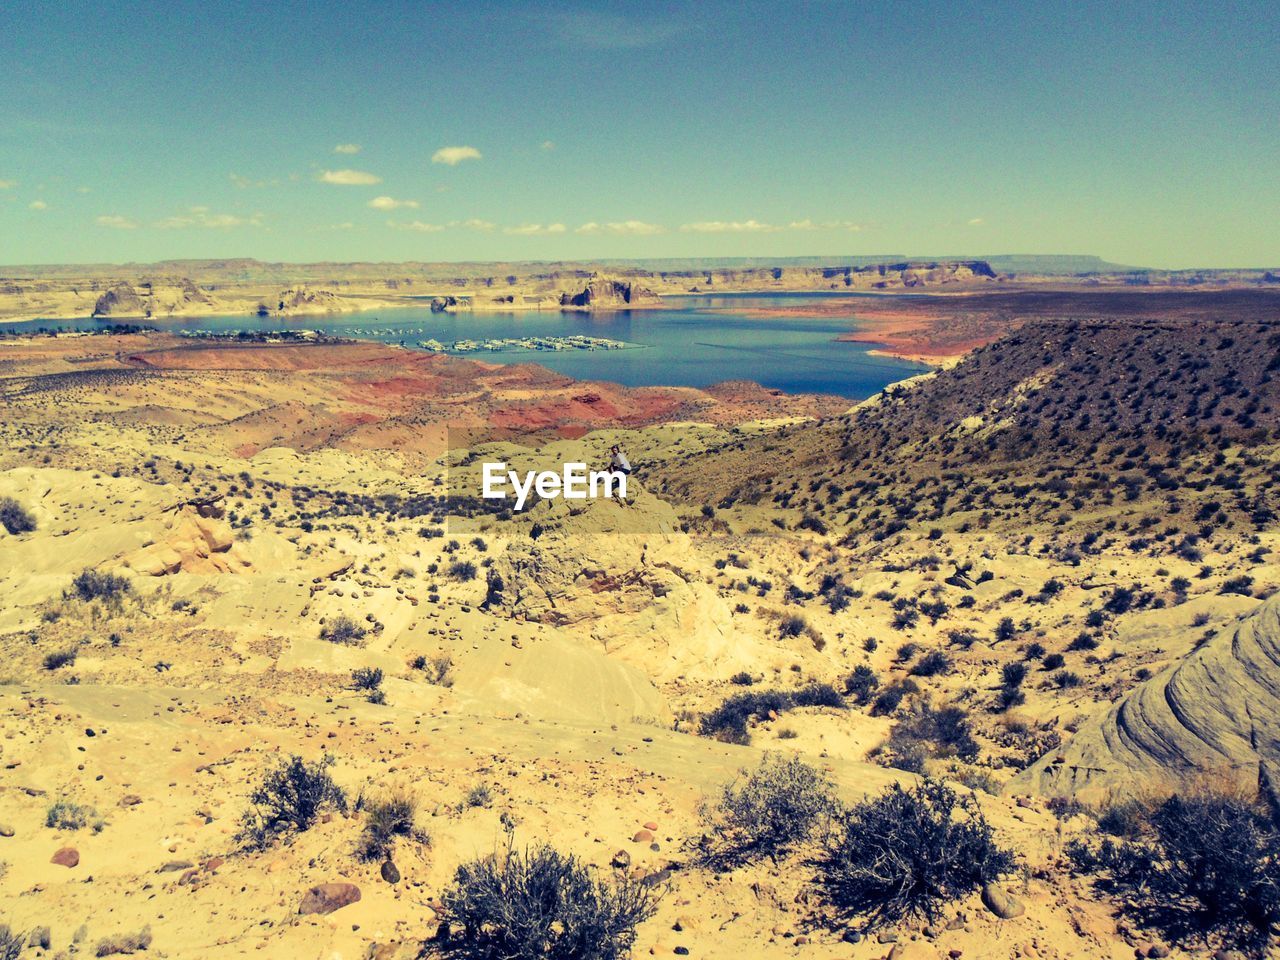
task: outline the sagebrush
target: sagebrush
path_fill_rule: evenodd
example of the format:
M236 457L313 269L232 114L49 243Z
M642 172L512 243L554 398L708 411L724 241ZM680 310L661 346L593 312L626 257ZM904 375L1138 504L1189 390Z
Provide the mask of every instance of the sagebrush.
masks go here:
M894 783L884 794L854 806L845 812L819 866L820 880L832 905L843 914L865 916L871 923L894 922L913 915L933 920L942 905L965 896L984 883L997 879L1013 870L1015 856L996 842L993 832L972 795L961 796L940 781L926 779L910 789Z
M515 849L509 833L505 848L494 854L459 866L452 885L443 894L444 917L454 930L440 945L443 955L460 960L544 960L549 957L570 960L621 960L629 955L635 940L635 928L655 912L661 893L655 888L623 874L607 880L572 855L563 854L544 844L522 852Z

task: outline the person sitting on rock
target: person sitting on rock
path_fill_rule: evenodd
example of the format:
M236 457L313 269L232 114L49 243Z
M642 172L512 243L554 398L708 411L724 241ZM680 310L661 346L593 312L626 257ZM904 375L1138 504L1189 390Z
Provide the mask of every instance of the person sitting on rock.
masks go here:
M624 479L632 473L632 468L628 458L618 445L611 446L609 465L608 469L612 473L621 474ZM624 485L623 490L619 490L618 501L623 507L628 505Z
M609 470L612 472L619 472L626 476L630 476L632 469L629 460L618 444L611 447L611 454L609 464Z

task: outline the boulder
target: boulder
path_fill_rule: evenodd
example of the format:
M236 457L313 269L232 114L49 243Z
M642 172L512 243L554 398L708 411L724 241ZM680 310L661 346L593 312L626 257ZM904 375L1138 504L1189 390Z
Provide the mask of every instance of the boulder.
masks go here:
M1022 915L1025 911L1025 907L1021 902L995 883L988 883L983 886L981 894L982 901L993 914L1002 919L1011 919Z
M314 914L328 914L360 900L361 892L357 885L347 882L327 882L312 887L304 894L298 912L303 915Z

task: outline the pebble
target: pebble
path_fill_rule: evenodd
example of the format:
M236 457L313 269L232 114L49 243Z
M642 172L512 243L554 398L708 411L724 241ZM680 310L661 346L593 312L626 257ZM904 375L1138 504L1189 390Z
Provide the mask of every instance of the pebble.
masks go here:
M80 863L80 856L77 850L72 847L63 847L56 851L51 858L51 863L69 868L74 868Z

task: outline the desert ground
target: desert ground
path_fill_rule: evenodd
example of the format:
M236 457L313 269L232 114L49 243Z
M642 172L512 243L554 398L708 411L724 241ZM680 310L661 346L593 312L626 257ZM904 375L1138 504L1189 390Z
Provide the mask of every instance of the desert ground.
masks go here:
M733 383L705 390L579 383L531 364L502 366L360 342L227 344L149 331L0 337L0 923L24 936L16 956L396 958L450 954L460 926L449 896L461 866L505 848L547 844L655 898L636 928L632 956L930 960L1268 956L1277 949L1273 925L1169 902L1172 920L1079 853L1101 837L1142 837L1141 817L1167 797L1212 789L1266 807L1280 758L1280 416L1280 295L1270 290L1014 291L966 267L973 290L887 305L869 333L887 351L939 361L939 369L857 404ZM724 824L724 789L778 758L800 758L845 806L938 783L971 805L1012 860L1000 876L938 896L933 914L879 918L833 893L822 828L765 854L711 855L736 834ZM627 500L541 501L523 513L489 510L473 496L478 459L603 461L619 442L637 467ZM346 802L329 797L300 829L254 835L255 790L294 755L328 773ZM94 288L53 276L6 289L6 316L81 315L128 278L93 279ZM279 284L224 295L201 279L165 287L165 311L252 309ZM408 809L397 828L370 846L391 800ZM526 293L553 301L587 276ZM340 295L385 297L385 279Z

